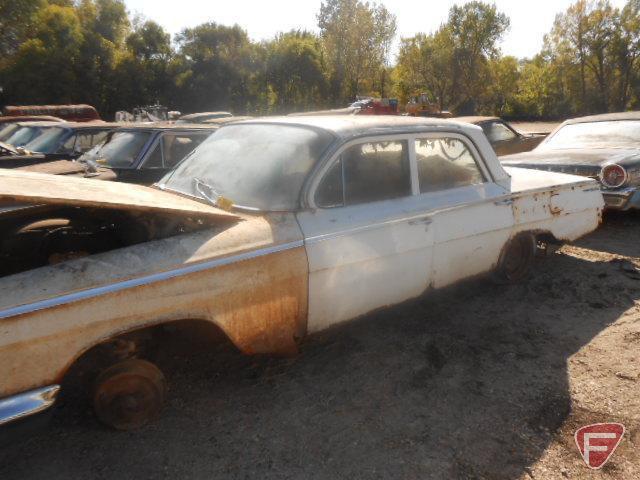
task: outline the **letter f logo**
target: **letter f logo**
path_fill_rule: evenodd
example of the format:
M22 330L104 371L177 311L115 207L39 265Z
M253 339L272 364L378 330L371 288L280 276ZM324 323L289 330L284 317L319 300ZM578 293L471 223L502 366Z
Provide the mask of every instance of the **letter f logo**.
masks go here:
M599 423L586 426L581 428L575 432L575 440L583 459L588 467L592 469L598 469L602 468L612 455L622 439L625 429L624 425L617 423Z

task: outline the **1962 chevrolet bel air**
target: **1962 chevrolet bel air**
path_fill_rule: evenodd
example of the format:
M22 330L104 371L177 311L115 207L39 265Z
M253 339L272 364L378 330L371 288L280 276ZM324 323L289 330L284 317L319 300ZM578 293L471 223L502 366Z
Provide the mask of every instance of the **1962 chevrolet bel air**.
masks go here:
M492 272L502 281L516 281L526 275L538 244L574 240L598 227L604 200L594 180L563 174L502 167L480 127L444 120L400 117L310 116L251 120L221 127L154 188L8 170L0 173L1 274L0 327L0 424L9 424L48 409L55 400L65 373L82 355L108 343L130 341L141 331L195 320L219 330L243 353L292 353L303 336L475 275ZM134 347L133 356L107 368L96 377L93 404L99 420L121 429L138 427L159 413L165 391L163 373Z

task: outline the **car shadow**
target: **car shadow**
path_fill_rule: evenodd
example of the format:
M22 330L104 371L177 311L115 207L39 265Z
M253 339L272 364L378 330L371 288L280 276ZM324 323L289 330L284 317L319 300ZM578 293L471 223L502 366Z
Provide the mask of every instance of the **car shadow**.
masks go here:
M483 279L462 283L397 307L381 310L307 339L296 358L242 358L227 346L201 351L187 344L188 352L178 353L175 338L161 363L170 381L170 400L160 420L134 433L108 431L91 418L90 410L61 405L49 429L8 453L0 453L0 477L5 478L215 478L451 478L518 479L529 470L557 435L572 409L568 372L568 359L629 309L640 296L637 282L623 275L611 262L582 260L559 252L540 261L530 281L514 286L496 286Z

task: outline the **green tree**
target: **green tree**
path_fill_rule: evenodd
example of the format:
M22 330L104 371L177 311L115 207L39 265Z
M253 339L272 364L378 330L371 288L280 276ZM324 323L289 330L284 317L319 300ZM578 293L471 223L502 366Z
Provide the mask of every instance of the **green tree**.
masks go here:
M318 16L318 23L328 66L331 85L331 93L334 102L340 104L372 89L372 81L378 77L387 64L390 46L395 36L396 28L396 18L383 5L365 3L359 0L327 0L322 2Z
M510 24L508 17L502 13L498 12L496 6L478 1L474 1L461 6L453 6L450 11L447 25L450 32L453 49L453 89L458 101L453 108L457 110L466 109L469 113L473 112L479 99L483 94L490 79L489 60L497 58L500 52L497 45L508 28Z
M76 74L75 66L79 58L84 39L81 23L74 8L56 5L48 5L39 11L35 17L29 39L23 42L9 62L5 72L5 95L15 103L57 103L74 101L80 88Z
M314 35L307 32L294 31L285 34L281 34L266 45L266 75L269 88L274 95L273 101L276 112L316 109L322 104L326 89L325 67L319 39Z
M414 37L402 39L395 73L399 95L402 103L406 103L410 97L423 92L427 93L438 102L441 109L446 109L456 100L453 90L453 50L450 31L447 26L443 26L432 35L418 34Z
M0 63L9 56L15 54L20 46L26 39L27 32L33 28L36 15L39 11L47 5L46 0L0 0Z
M180 108L187 111L201 111L205 109L229 109L239 112L245 112L255 99L251 93L251 83L255 74L253 67L256 65L256 48L250 41L245 30L237 25L230 27L212 23L208 23L184 30L176 37L183 64L186 68L178 77L179 87L181 95Z
M472 113L478 109L492 112L501 110L504 105L508 79L502 77L514 76L512 61L500 62L498 44L509 25L509 20L505 15L497 11L495 6L476 1L460 6L455 6L451 8L447 22L431 35L419 34L412 38L403 39L398 58L396 77L400 83L401 96L412 95L425 91L440 103L441 108L449 108L460 113ZM501 82L502 92L497 91L492 85L497 80ZM499 104L493 106L492 101Z

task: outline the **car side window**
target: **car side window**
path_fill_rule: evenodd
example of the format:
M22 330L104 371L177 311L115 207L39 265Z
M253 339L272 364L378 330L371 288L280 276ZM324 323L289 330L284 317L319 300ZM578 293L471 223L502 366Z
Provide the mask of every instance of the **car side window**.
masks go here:
M207 138L208 134L204 133L187 133L183 134L167 134L162 137L163 146L164 168L172 168L184 158L188 154Z
M101 130L103 131L98 131L94 132L91 140L91 144L89 148L89 149L94 147L96 145L103 142L107 137L108 133L109 135L109 130Z
M438 138L426 138L416 140L415 145L419 185L421 193L425 193L484 183L485 179L473 155L465 143L456 137L444 137Z
M316 193L316 203L322 207L349 206L403 197L411 195L411 178L408 153L408 145L406 141L388 141L386 142L372 142L354 145L346 149L324 177Z
M77 135L77 138L74 147L73 146L75 152L84 152L90 149L94 145L93 140L94 132L90 131L86 131L88 132L83 132Z
M176 165L188 154L192 151L209 136L209 133L168 133L162 135L145 162L143 168L151 169L154 168L172 168Z
M490 142L495 142L514 140L517 136L513 131L501 122L487 122L482 125L482 129Z
M143 168L151 169L156 168L163 168L163 162L162 149L161 142L156 142L151 153L147 157L146 161L144 163Z
M69 154L74 153L74 146L76 142L77 138L76 134L72 135L67 139L59 150L58 153Z

